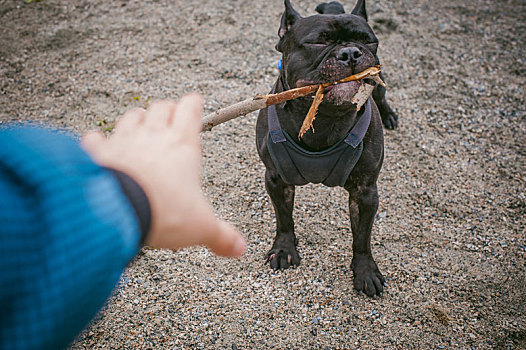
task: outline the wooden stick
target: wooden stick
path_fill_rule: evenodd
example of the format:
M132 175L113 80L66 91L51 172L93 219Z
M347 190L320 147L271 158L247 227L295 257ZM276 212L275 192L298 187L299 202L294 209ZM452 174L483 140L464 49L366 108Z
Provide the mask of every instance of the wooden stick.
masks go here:
M291 89L277 94L262 95L258 95L254 97L216 111L205 116L202 121L202 131L210 131L213 127L232 119L245 115L252 112L275 104L282 103L286 101L308 95L328 86L351 81L363 79L370 76L375 82L382 79L375 79L380 72L380 66L373 66L361 72L345 78L336 82L310 85L298 88Z
M202 131L210 131L214 126L218 125L227 121L247 114L257 110L265 108L269 105L265 99L259 99L252 98L242 101L230 106L220 109L212 113L205 116L202 121Z
M309 110L305 118L301 127L298 136L299 140L311 127L314 134L314 128L312 125L316 115L318 108L322 101L324 96L324 86L320 85L316 93L315 97Z

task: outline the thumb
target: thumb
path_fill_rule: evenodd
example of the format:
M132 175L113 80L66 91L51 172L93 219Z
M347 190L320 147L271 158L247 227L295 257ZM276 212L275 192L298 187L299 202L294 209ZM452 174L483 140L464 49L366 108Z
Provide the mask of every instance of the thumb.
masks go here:
M245 240L239 232L230 224L222 220L216 219L216 225L209 232L206 236L205 240L203 243L212 250L215 254L228 257L238 257L244 254L246 248L246 244Z

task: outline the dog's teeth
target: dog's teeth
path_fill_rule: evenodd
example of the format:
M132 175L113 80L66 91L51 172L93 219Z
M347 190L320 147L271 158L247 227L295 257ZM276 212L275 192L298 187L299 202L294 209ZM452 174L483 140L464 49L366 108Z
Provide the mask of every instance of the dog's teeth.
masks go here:
M292 260L292 259L291 255L288 255L288 260L289 266L291 264Z

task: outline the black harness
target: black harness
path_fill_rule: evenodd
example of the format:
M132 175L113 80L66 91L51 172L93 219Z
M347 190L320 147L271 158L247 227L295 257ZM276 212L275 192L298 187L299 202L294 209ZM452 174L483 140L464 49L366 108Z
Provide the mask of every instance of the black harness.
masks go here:
M286 183L294 185L304 185L308 183L322 183L327 186L331 187L344 185L362 153L363 147L363 139L368 129L371 118L371 103L368 99L361 115L347 137L325 150L317 152L308 151L299 146L286 131L281 129L276 110L274 105L268 107L268 120L269 132L267 138L267 147L279 174Z

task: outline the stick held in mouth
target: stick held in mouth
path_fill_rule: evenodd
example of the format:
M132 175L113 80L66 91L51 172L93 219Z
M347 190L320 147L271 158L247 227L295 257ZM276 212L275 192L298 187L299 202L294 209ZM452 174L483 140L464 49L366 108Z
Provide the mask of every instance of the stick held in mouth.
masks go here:
M285 102L289 100L298 98L312 93L318 91L320 87L324 88L331 85L362 79L369 77L385 87L385 85L378 75L380 72L380 66L374 66L368 68L361 72L350 76L335 82L310 85L285 91L280 93L265 95L258 95L251 99L248 99L222 109L220 109L205 116L202 122L202 131L210 131L213 127L230 120L263 108L276 104Z
M369 77L378 84L385 86L385 84L379 76L380 69L376 67L371 67L357 74L353 75L331 84L320 84L318 90L311 106L305 118L297 138L301 139L306 132L311 128L314 134L314 128L312 125L316 115L319 106L323 100L323 91L325 86L353 81L362 79ZM361 81L360 87L355 95L351 99L351 103L355 104L358 112L360 110L374 90L375 86L367 83L365 81Z

